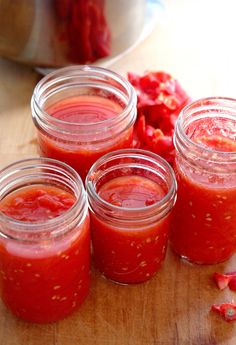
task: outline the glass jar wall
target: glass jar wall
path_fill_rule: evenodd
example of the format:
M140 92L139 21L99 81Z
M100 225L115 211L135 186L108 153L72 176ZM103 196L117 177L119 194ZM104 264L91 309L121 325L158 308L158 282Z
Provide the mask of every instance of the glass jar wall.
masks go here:
M173 250L181 256L193 262L204 264L213 264L224 261L234 254L236 250L236 100L223 98L207 98L196 101L183 109L178 119L175 132L176 162L175 167L178 185L178 193L177 202L174 208L170 239Z
M89 219L86 196L82 181L75 171L63 163L48 159L30 159L17 162L7 167L0 172L0 267L1 297L6 306L17 316L28 321L37 322L52 322L63 318L78 308L87 296L89 289L90 249Z

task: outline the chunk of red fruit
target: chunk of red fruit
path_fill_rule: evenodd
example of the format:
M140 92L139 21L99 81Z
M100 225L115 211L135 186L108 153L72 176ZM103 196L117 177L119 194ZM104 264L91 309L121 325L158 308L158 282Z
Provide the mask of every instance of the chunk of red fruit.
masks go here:
M220 304L213 304L210 310L220 314L224 320L228 322L236 320L236 304L234 303L224 303Z
M222 290L228 287L232 290L235 290L236 292L236 272L231 272L223 274L216 272L215 272L213 276L213 278L218 288Z

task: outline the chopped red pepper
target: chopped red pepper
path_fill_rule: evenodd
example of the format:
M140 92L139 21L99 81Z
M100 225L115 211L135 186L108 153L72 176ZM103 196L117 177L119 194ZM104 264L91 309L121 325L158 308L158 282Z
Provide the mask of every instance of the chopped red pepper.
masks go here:
M228 286L229 286L230 290L236 291L236 274L233 276L232 276Z
M231 290L235 290L236 292L236 272L231 272L223 274L216 272L215 272L213 276L213 278L215 281L218 288L222 290L228 286Z
M219 305L214 304L212 305L211 310L212 311L219 313L223 318L227 322L236 320L236 304L234 303L223 303L221 304L217 304Z
M138 118L136 122L133 146L137 148L143 148L154 152L160 155L171 163L173 163L175 152L172 138L175 124L178 114L182 107L186 105L190 100L190 99L177 80L173 78L170 74L163 72L148 72L142 76L140 76L134 73L128 73L128 79L135 88L138 96Z

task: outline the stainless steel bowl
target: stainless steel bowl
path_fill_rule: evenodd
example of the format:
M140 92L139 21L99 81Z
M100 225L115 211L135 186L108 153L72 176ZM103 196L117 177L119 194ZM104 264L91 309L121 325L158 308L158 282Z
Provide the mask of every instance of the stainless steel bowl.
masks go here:
M34 66L41 67L58 67L78 63L91 63L98 60L115 57L133 45L135 41L139 38L144 26L146 8L147 4L147 0L0 0L0 56Z

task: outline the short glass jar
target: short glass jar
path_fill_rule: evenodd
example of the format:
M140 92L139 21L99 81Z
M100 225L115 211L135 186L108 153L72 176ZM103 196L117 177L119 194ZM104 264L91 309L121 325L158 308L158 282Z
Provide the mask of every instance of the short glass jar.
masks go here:
M167 162L160 157L150 152L137 149L124 149L107 154L98 160L91 168L86 179L86 183L91 219L91 232L95 265L105 277L120 283L136 283L143 282L151 278L158 270L165 257L168 238L170 214L175 201L176 191L175 177L172 169Z
M176 124L174 140L176 151L176 157L175 168L178 184L177 201L173 211L170 239L172 249L182 257L199 264L214 264L224 261L234 254L236 250L236 100L224 98L206 98L194 102L184 108L180 114Z
M90 242L89 219L86 194L80 177L74 170L65 164L54 160L43 159L30 159L17 162L0 171L0 269L1 297L6 306L17 316L28 321L42 323L56 321L65 317L78 308L87 296L89 290L90 252Z
M71 66L65 68L59 69L45 76L36 86L33 94L31 103L33 120L38 132L38 141L41 156L53 158L65 162L74 168L84 180L89 169L94 162L104 154L117 149L130 147L132 142L133 127L136 117L136 95L134 90L130 83L124 78L112 71L102 68L90 66Z

